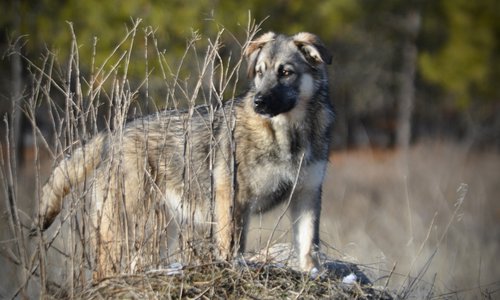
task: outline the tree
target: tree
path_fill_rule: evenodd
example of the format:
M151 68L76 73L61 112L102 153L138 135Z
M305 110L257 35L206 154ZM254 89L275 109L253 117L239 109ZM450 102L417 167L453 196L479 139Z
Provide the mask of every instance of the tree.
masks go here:
M492 69L498 66L499 58L498 52L499 22L500 15L498 2L494 0L471 1L461 0L443 0L436 8L443 17L439 18L436 17L427 21L424 29L430 37L427 41L427 49L423 50L419 60L419 64L422 74L428 81L439 85L452 94L453 98L457 99L456 105L463 108L467 107L473 99L475 93L487 94L492 92L493 85L491 81ZM436 42L436 35L445 36ZM447 31L442 32L443 28Z
M497 86L500 75L500 2L493 0L472 1L460 0L444 0L431 3L426 12L429 16L424 19L422 31L424 32L420 40L421 48L419 59L419 67L425 86L422 87L427 91L438 90L438 93L428 94L431 98L426 102L427 106L442 112L441 122L453 127L464 128L467 139L471 142L494 143L500 139L500 118L498 118L499 109L500 91Z
M336 141L351 140L354 144L365 143L359 136L368 135L368 143L381 145L406 144L411 140L412 126L424 119L426 124L444 124L442 116L452 111L461 120L473 119L473 124L494 122L495 104L500 97L500 91L495 87L500 73L500 4L495 0L468 1L464 0L446 0L440 1L422 0L400 1L343 0L317 2L283 0L272 2L262 0L230 1L195 0L177 1L143 0L131 2L100 1L20 0L6 3L5 11L13 12L0 15L0 27L4 28L2 33L23 35L27 41L22 53L33 61L37 61L46 49L56 52L60 62L65 62L69 54L72 37L67 21L73 24L81 60L81 74L92 73L92 61L99 67L120 40L134 19L142 18L141 36L137 36L129 70L129 78L141 81L146 71L145 39L154 33L162 57L174 70L186 47L186 41L194 32L204 37L200 42L204 43L222 27L243 37L249 14L258 21L265 20L261 32L271 30L290 34L299 31L310 31L318 34L333 51L334 61L331 74L331 91L338 110ZM237 47L238 39L227 38L221 55L228 57ZM160 95L163 88L160 76L151 76L150 89L157 88ZM12 77L10 60L6 69L2 64L3 81ZM158 68L157 61L149 59L148 70ZM2 94L10 94L10 84L5 84ZM122 53L130 44L125 44L116 53ZM149 39L150 58L155 55ZM0 46L6 46L5 41L0 41ZM374 136L387 136L380 140ZM419 116L412 119L414 112ZM14 10L16 2L19 8Z
M417 63L418 49L417 51L416 39L420 29L421 16L418 8L410 8L402 24L404 29L401 64L398 99L398 123L396 135L397 145L406 151L410 143L411 137L411 124L413 109L415 98L415 82Z

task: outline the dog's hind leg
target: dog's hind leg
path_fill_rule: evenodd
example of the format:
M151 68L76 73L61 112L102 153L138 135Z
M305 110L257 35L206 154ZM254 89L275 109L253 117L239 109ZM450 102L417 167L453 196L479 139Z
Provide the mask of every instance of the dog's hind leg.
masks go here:
M141 242L142 231L144 227L145 214L150 206L144 203L146 194L144 185L145 177L145 159L139 155L123 155L122 159L110 162L107 169L101 168L95 192L95 201L94 226L96 230L94 241L96 246L97 260L97 271L94 278L100 279L113 274L134 271L134 255L136 251L136 244ZM115 158L120 157L116 154Z

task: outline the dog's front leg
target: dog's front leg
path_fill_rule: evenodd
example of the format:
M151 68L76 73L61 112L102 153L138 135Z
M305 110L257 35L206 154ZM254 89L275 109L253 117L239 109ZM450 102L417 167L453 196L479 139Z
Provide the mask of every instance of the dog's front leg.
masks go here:
M215 194L215 214L216 218L215 235L217 245L220 258L227 260L231 260L235 255L241 253L245 250L246 234L249 216L249 212L245 205L236 199L234 199L231 183L229 176L219 176L217 178Z
M215 222L216 220L215 229L215 236L220 258L227 260L230 258L232 239L234 231L233 219L231 215L232 207L232 200L230 186L226 180L221 180L220 177L216 187L215 196Z
M297 193L294 198L291 204L291 212L294 234L294 246L298 256L300 267L302 270L308 272L313 270L313 268L320 268L318 261L313 255L313 251L319 247L319 226L321 206L321 188L319 187L313 190L307 189Z

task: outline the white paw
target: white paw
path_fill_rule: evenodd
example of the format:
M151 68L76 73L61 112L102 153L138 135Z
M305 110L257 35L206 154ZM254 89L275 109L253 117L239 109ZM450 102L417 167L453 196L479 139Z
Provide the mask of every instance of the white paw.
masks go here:
M349 284L350 285L355 283L357 279L357 277L354 273L350 273L350 274L346 276L342 279L342 283L347 284Z
M310 277L311 279L315 279L319 276L320 272L316 267L313 267L310 271Z

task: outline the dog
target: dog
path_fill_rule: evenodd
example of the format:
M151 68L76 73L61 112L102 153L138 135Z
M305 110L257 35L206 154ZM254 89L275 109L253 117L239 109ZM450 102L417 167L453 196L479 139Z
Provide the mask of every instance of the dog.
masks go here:
M268 32L248 43L243 52L248 62L249 89L242 95L227 101L215 110L205 106L197 106L185 111L168 110L128 122L121 132L102 132L57 165L43 187L35 225L37 232L47 229L61 210L63 199L72 189L93 177L94 181L89 188L92 200L90 211L98 269L97 279L117 272L124 239L131 241L137 240L145 219L140 217L156 200L167 205L170 215L191 221L190 226L211 227L215 238L216 251L220 259L230 259L244 251L249 217L253 214L265 212L281 203L288 203L293 224L294 244L301 270L308 272L321 267L313 254L319 245L319 230L322 185L328 160L330 134L334 120L333 107L329 99L327 65L331 63L332 55L316 35L304 32L289 36ZM118 218L125 215L126 224ZM125 238L117 238L124 231Z

